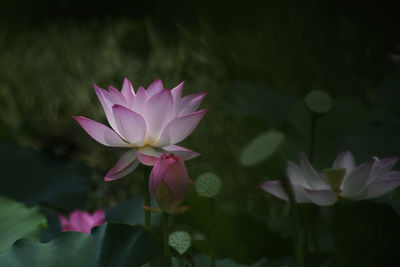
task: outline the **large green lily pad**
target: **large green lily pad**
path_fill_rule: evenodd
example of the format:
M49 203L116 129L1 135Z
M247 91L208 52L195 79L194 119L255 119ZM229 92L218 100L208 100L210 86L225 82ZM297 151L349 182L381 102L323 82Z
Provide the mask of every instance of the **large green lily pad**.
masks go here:
M73 266L86 267L117 266L121 267L126 266L133 267L138 266L138 267L155 258L162 253L158 241L153 238L150 233L141 228L123 224L111 223L106 223L105 225L92 229L92 234L85 234L78 232L64 232L57 235L55 239L48 243L41 243L35 240L25 238L16 242L10 250L5 253L0 255L0 266L5 267L23 267L27 266L34 267L52 267Z
M41 228L46 227L46 218L42 215L37 207L27 208L25 205L3 197L0 197L0 253L11 247L15 241L23 237L39 238Z

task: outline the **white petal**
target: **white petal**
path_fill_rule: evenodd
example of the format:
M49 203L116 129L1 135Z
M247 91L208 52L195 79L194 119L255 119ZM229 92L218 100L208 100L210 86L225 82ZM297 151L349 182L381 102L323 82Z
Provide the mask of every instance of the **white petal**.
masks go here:
M341 189L342 191L341 195L346 198L350 198L351 199L357 196L360 191L367 185L368 179L373 162L371 160L370 162L364 163L360 165L356 168L346 177L344 179L342 183Z
M378 197L389 192L393 190L400 185L400 177L389 179L384 179L376 181L373 182L369 184L354 198L352 199L358 200L374 198Z
M288 161L287 164L287 175L293 185L299 185L305 188L311 189L311 188L306 181L303 174L303 170L296 164L290 161Z
M309 186L312 188L310 189L319 190L325 190L325 189L329 190L330 188L329 184L326 181L324 177L320 176L309 162L307 157L304 153L300 153L300 165L303 172L304 178Z
M345 168L346 170L346 175L347 175L355 169L355 163L354 158L351 152L350 151L341 152L334 162L332 166L332 168Z
M270 181L264 182L258 185L263 190L277 197L286 201L289 201L289 198L284 190L280 181L276 180L274 180Z

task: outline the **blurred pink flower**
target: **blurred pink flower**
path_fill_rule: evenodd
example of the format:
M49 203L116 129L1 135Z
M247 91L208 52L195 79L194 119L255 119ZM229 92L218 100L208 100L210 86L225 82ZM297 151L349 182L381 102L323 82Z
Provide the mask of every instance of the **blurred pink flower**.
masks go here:
M91 214L85 211L81 211L77 210L73 211L69 216L69 219L62 215L59 215L60 223L61 223L62 231L75 231L85 233L90 233L92 228L104 224L105 220L105 213L103 209L100 209Z
M178 213L186 207L179 207L185 198L191 181L189 177L183 161L180 157L172 154L163 154L156 162L150 174L149 189L152 196L161 210L170 213Z
M356 167L352 153L349 150L340 154L334 162L331 170L341 171L342 175L336 176L333 180L322 173L318 173L309 162L305 154L301 152L300 159L300 167L289 160L287 164L287 175L292 185L295 196L296 202L303 203L311 202L318 205L325 206L334 204L340 196L344 198L355 200L360 200L378 197L394 189L400 185L400 171L391 171L391 170L399 158L395 157L380 160L374 156L371 161L361 164ZM261 189L281 199L288 201L288 197L279 180L265 181L259 185Z
M199 156L200 154L180 146L176 145L192 133L206 112L205 108L196 111L206 94L205 92L189 95L181 98L184 81L171 90L164 88L162 81L158 79L151 84L147 90L140 86L136 93L126 77L120 92L110 85L107 91L94 84L95 91L100 101L111 128L105 125L81 116L73 116L88 134L98 142L104 145L114 147L125 147L130 148L126 153L122 155L115 165L105 176L105 180L108 181L120 178L130 173L141 163L145 165L152 166L163 153L173 153L186 160Z

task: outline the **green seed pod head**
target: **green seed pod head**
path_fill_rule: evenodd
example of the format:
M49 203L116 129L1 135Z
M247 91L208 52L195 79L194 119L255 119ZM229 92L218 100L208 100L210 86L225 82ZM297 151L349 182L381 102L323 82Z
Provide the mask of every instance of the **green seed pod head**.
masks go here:
M208 173L204 173L199 176L198 177L195 182L195 189L200 196L205 197L211 198L217 195L221 189L222 185L221 179L215 174L211 172L206 172Z

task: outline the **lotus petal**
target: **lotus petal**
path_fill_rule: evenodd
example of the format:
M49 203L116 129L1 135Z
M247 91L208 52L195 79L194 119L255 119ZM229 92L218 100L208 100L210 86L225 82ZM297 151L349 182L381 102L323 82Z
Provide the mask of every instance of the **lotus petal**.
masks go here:
M131 82L126 78L125 78L122 86L121 93L122 95L125 99L127 103L129 108L132 108L134 104L135 98L135 93L132 86Z
M184 160L184 161L192 159L196 157L200 156L200 153L196 152L180 146L176 145L171 145L163 147L162 148L162 149L168 152L178 156Z
M342 183L341 190L342 188L342 192L341 194L343 197L352 199L355 196L366 186L370 172L373 163L372 161L370 162L364 163L355 168L349 175L345 177Z
M380 196L389 192L393 190L400 185L400 177L395 178L385 179L375 181L367 185L359 194L354 197L355 200L360 200L379 197Z
M90 136L98 142L106 146L117 147L129 147L130 145L122 140L120 136L111 129L103 124L97 122L82 116L72 116Z
M327 182L323 176L320 176L309 162L307 157L304 153L300 153L300 165L303 172L304 178L309 186L313 189L318 190L329 190L330 188L329 184Z
M114 105L113 110L115 121L120 134L122 135L124 139L133 144L137 146L141 146L144 144L144 140L146 135L146 123L142 117L142 116L135 112L125 107L118 105Z
M183 140L189 135L190 135L197 126L200 121L205 114L207 110L204 109L199 111L192 113L184 115L173 120L169 123L167 125L163 130L160 137L155 145L160 146L165 146L170 144L174 144L178 143Z
M148 142L151 144L155 139L159 137L161 131L168 122L172 119L173 113L173 101L172 96L170 91L166 89L154 95L146 101L144 108L143 116L146 122L148 133L147 131L147 135L150 140Z
M289 197L288 196L284 190L280 181L276 180L271 180L273 181L267 181L259 184L259 187L263 190L277 197L286 201L289 201Z
M351 152L350 151L341 152L334 162L332 166L332 168L345 168L346 170L346 175L347 175L352 172L355 168L355 163L354 158Z
M179 104L179 109L178 116L180 116L194 112L200 105L204 98L207 94L207 92L202 92L200 93L194 94L186 96L187 97L182 98Z
M134 149L130 149L130 150L122 155L119 159L115 165L106 175L104 179L105 181L109 181L117 179L122 177L125 176L133 171L139 165L139 161L137 159L136 154L136 150Z
M147 90L146 90L149 97L149 98L165 89L161 80L162 79L157 79L152 83L150 84Z

